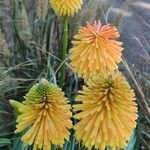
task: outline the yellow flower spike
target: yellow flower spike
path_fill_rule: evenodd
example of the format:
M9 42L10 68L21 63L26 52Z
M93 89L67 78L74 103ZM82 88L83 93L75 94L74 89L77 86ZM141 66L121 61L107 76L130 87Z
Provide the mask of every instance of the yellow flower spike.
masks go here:
M90 150L94 145L95 149L103 150L107 147L111 147L113 150L117 150L117 148L124 148L126 145L126 143L130 138L132 134L133 130L136 126L137 112L137 105L135 102L135 95L133 91L124 77L119 71L111 73L100 73L94 76L88 81L87 86L84 86L82 91L79 91L79 95L77 96L76 101L80 103L73 106L76 113L75 118L80 121L74 126L75 131L75 135L78 141L82 141L85 146Z
M115 41L114 39L118 38L119 34L115 26L105 25L101 25L100 21L94 21L96 22L92 25L91 26L88 22L86 27L80 27L78 34L74 36L74 41L72 41L72 42L74 46L70 51L70 56L71 64L74 69L78 74L78 75L82 77L87 81L90 77L98 72L105 71L111 71L117 69L117 63L121 62L121 57L122 53L120 52L124 49L121 47L122 43L123 42Z
M83 2L83 0L50 0L51 5L53 9L56 13L57 15L62 16L72 16L79 11L80 8L81 10L81 6Z
M70 119L72 115L71 110L70 112L71 107L68 103L68 100L64 97L64 93L56 85L49 83L46 79L42 79L39 83L35 84L26 95L25 97L25 101L19 105L17 101L17 106L18 110L20 113L18 116L17 120L17 124L15 133L17 133L21 132L25 130L25 134L23 135L21 139L27 144L32 145L33 143L33 150L39 150L37 149L46 150L50 150L51 148L51 144L57 145L61 147L63 146L64 142L65 139L69 139L70 132L67 130L72 128L72 123ZM16 105L15 101L11 102L15 105Z

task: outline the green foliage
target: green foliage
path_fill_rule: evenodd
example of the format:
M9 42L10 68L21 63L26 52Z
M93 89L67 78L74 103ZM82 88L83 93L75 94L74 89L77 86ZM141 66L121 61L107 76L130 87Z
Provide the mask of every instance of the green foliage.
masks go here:
M0 138L0 147L6 146L11 144L11 140L9 139L4 138Z
M22 142L19 137L16 137L12 138L12 148L9 150L32 150L31 147Z
M139 146L138 135L137 129L135 129L131 138L129 142L128 143L127 148L126 146L125 150L139 150Z

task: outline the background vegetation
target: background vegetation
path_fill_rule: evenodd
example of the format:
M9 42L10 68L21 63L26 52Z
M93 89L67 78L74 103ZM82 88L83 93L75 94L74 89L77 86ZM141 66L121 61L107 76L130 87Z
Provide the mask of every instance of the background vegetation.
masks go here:
M15 128L15 119L12 108L10 107L9 100L14 99L19 101L23 101L23 96L32 85L44 77L50 81L56 83L59 76L59 71L62 64L59 58L59 48L61 44L62 21L61 18L57 17L49 6L48 0L0 0L0 150L26 150L31 148L21 142L20 140L13 132ZM150 44L150 4L149 0L85 0L82 10L73 18L70 18L69 31L70 36L69 39L69 47L71 47L71 42L72 36L77 32L79 25L84 25L87 21L92 22L97 19L99 19L104 23L110 23L114 24L118 27L121 34L121 39L124 43L125 50L123 52L123 62L120 66L121 70L125 74L136 93L139 110L139 114L138 125L129 144L128 150L136 150L141 149L146 150L150 149L150 111L149 107L150 103ZM77 77L69 65L67 60L66 64L67 68L67 71L64 89L72 104L78 89L83 85L82 80L77 78ZM64 150L84 149L81 145L77 143L72 136L71 142L66 142L64 146ZM59 148L53 147L54 150Z

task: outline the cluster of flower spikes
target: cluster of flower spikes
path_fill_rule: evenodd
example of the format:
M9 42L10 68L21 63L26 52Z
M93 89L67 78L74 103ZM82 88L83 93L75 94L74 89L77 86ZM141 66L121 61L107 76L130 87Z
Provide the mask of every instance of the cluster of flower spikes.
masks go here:
M33 143L33 150L41 149L46 150L50 150L51 148L51 144L57 145L61 147L63 146L65 138L67 140L69 140L70 133L68 129L72 128L72 122L70 119L72 115L71 110L70 112L71 107L68 103L68 100L64 97L64 93L56 85L49 83L46 79L42 79L41 81L32 87L25 97L25 101L23 103L19 103L15 101L12 101L12 105L16 105L18 109L19 113L17 120L17 128L15 132L16 133L18 133L24 131L25 133L22 137L21 139L27 144L32 145Z
M76 139L82 142L89 150L95 147L95 149L103 150L106 148L110 147L114 150L121 149L125 147L127 142L130 138L134 128L136 127L137 112L137 108L135 100L135 95L133 91L124 77L119 71L116 71L118 68L117 64L121 62L122 49L122 42L114 40L120 36L115 26L107 25L101 25L100 21L94 21L96 22L92 25L88 23L86 27L80 27L78 34L74 36L73 44L74 46L70 51L70 56L71 64L73 68L78 74L81 78L82 76L87 83L87 86L84 86L82 91L80 91L76 99L77 103L74 108L77 114L73 117L80 121L74 126Z
M74 16L74 14L78 12L81 7L81 6L83 2L83 0L50 0L50 3L53 9L56 13L58 16Z
M93 147L100 150L104 150L105 148L110 147L115 150L117 149L124 148L132 133L132 132L136 125L137 113L137 107L135 101L135 96L133 91L122 74L118 71L113 71L118 68L117 64L121 61L122 42L116 41L114 39L118 38L119 34L115 26L106 25L102 26L100 21L96 21L92 26L88 22L86 27L81 27L73 42L74 46L70 51L70 58L73 69L77 72L79 76L83 77L86 82L87 80L87 86L84 86L82 91L80 91L76 99L79 104L74 105L74 109L76 112L75 118L80 121L74 126L75 131L75 135L78 141L82 141L89 150ZM34 144L33 150L41 149L46 150L51 149L51 144L62 146L64 142L64 139L68 139L69 135L69 130L72 126L70 119L71 115L70 106L62 91L56 85L50 84L47 81L43 80L41 82L32 87L28 94L25 97L25 101L21 103L13 101L20 113L17 119L18 123L16 133L23 131L25 129L29 128L23 136L22 139L26 144ZM83 2L82 0L49 0L54 11L60 16L66 17L74 15L80 9Z

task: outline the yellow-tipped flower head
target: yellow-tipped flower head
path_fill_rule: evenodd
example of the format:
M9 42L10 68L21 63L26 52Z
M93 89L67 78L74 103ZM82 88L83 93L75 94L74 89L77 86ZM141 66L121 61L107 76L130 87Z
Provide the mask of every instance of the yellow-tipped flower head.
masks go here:
M88 149L91 149L94 145L95 149L103 150L107 147L111 147L113 150L117 150L119 148L124 148L126 145L126 143L130 138L134 128L136 127L137 111L137 106L135 102L135 95L133 91L130 87L123 75L119 72L114 73L103 73L96 75L88 82L88 86L84 86L82 91L79 91L79 94L76 99L80 103L75 105L74 108L77 113L74 117L80 121L74 126L75 131L76 129L75 135L78 141L82 141Z
M78 34L74 36L74 41L71 42L75 45L74 46L70 51L70 54L71 64L74 69L78 74L80 76L81 76L87 80L93 75L100 71L107 71L105 70L111 71L117 69L117 65L121 60L121 51L124 49L121 47L122 43L114 40L115 39L119 37L119 34L115 26L106 25L102 26L100 22L101 21L94 21L96 22L92 25L91 26L88 22L86 27L80 27Z
M53 9L56 13L57 14L60 16L72 16L80 10L78 9L80 9L83 2L83 0L50 0L51 5Z
M69 134L70 134L68 130L72 127L72 123L70 119L72 115L70 111L70 105L68 104L68 100L64 97L64 93L56 85L49 83L47 80L43 79L41 81L32 87L25 97L25 101L20 106L17 102L17 107L20 114L17 119L17 124L18 122L17 128L15 132L17 133L22 131L25 130L25 134L21 138L25 143L30 145L34 144L33 150L41 149L46 150L50 150L51 148L51 144L60 145L58 146L62 147L64 143L64 140L69 138ZM12 101L13 105L15 105L15 101Z

